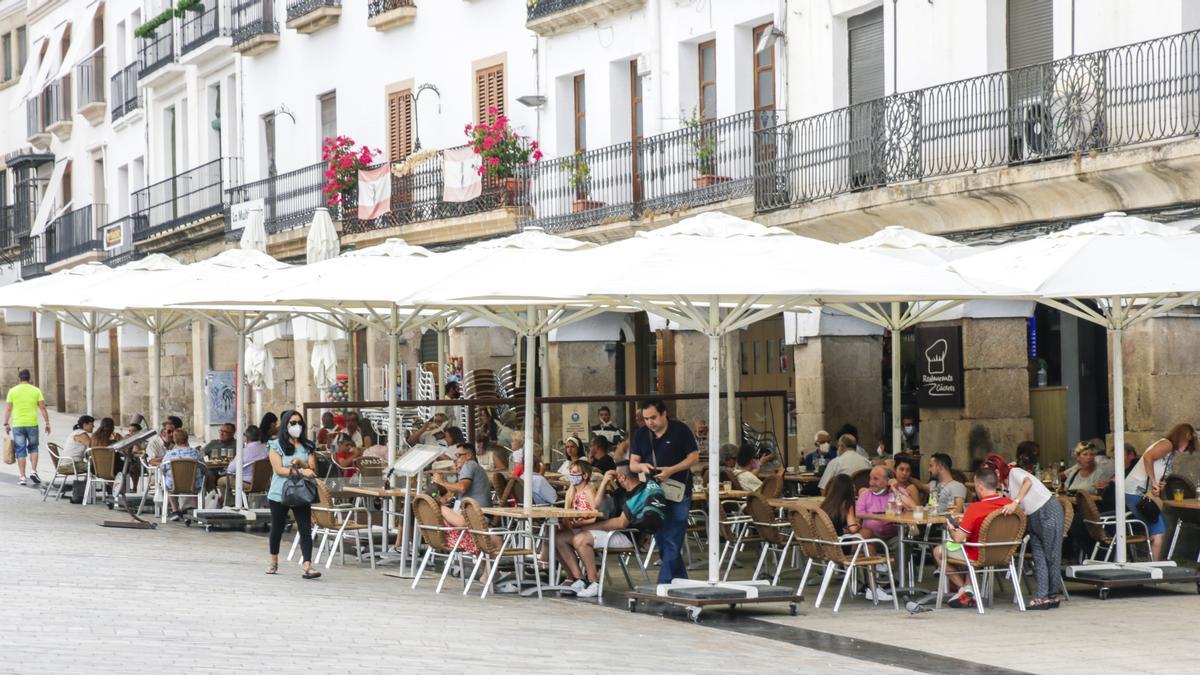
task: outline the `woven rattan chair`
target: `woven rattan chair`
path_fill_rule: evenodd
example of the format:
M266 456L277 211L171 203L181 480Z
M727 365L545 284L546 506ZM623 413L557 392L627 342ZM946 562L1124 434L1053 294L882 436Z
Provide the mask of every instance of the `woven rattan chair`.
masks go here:
M1117 521L1115 516L1106 516L1102 517L1095 502L1091 498L1089 494L1081 493L1076 496L1075 502L1088 533L1095 543L1089 559L1096 560L1110 561L1115 553L1114 536ZM1125 541L1130 550L1136 545L1146 545L1147 559L1151 557L1150 541L1146 524L1140 520L1127 516ZM1104 558L1099 558L1100 550L1104 550ZM1143 534L1134 534L1139 528Z
M114 490L118 480L116 469L117 452L107 447L88 448L85 453L87 464L87 485L85 490L84 503L96 503L98 490L106 488Z
M53 477L43 487L43 502L47 499L49 492L57 487L56 496L56 501L62 498L68 487L67 479L70 478L72 482L87 479L87 470L81 471L75 462L62 463L62 450L56 443L47 443L48 452L54 469Z
M466 520L469 531L479 552L463 593L468 594L482 564L487 566L481 598L485 598L492 586L502 560L507 557L513 558L518 585L523 581L523 563L527 560L533 570L539 599L541 595L541 579L538 573L538 553L532 548L519 548L517 541L525 535L524 531L491 528L479 505L473 500L468 498L462 501L461 511Z
M249 482L244 484L245 495L248 503L251 496L257 496L261 497L265 500L270 488L270 484L272 480L273 472L269 459L255 461L252 465Z
M197 460L186 458L178 458L160 465L164 471L169 466L172 478L173 488L168 488L165 476L160 482L165 496L162 509L162 522L166 524L169 513L169 498L174 497L180 504L182 510L182 500L190 499L195 501L197 508L201 508L203 500L203 482L197 490L197 478L206 474L206 466Z
M869 487L870 473L871 469L863 469L854 473L851 477L852 484L856 493L863 489Z
M782 498L784 483L783 476L779 474L772 474L763 480L762 484L758 491L763 498L770 499Z
M412 584L412 588L416 588L428 564L438 558L444 559L445 563L435 591L440 593L453 563L457 562L465 583L465 577L462 573L462 554L461 550L462 536L449 536L456 533L465 534L467 528L450 527L446 525L440 507L431 496L420 494L414 498L413 505L417 527L425 544L426 549Z
M813 517L812 510L817 507L805 504L801 504L790 511L788 519L791 526L794 539L806 560L800 583L795 594L802 598L808 581L809 574L813 567L825 567L829 561L825 559L823 549L817 542L817 538L813 523Z
M1020 577L1015 563L1026 539L1026 515L1019 509L1013 514L1007 515L997 510L988 515L981 525L977 543L963 542L963 550L974 549L979 555L973 562L967 555L965 564L979 614L984 614L984 597L991 605L995 573L1007 573L1012 581L1013 590L1019 609L1026 611L1019 581ZM947 589L947 575L948 555L942 555L937 602L937 608L941 608L943 597ZM979 584L979 575L987 575L984 587Z
M821 558L826 561L826 569L815 605L819 608L830 582L836 574L843 574L843 580L833 610L837 612L851 580L861 568L874 580L876 573L875 566L881 564L886 566L894 609L899 609L895 588L893 567L890 553L886 542L878 538L866 539L857 535L844 535L839 537L829 516L821 509L808 510L815 543L821 548ZM882 555L875 554L870 550L871 544L881 551ZM873 604L879 604L877 598ZM851 549L847 554L846 547Z
M794 537L789 522L777 518L764 497L757 494L750 494L747 499L747 510L752 518L752 522L761 539L760 552L751 580L757 580L768 555L773 555L776 559L776 566L772 581L773 585L777 584Z
M366 539L369 562L373 570L375 566L374 547L370 524L360 522L355 518L359 514L368 512L363 507L334 506L331 493L325 481L317 480L318 502L312 506L313 536L314 542L320 535L321 541L314 555L313 565L317 565L328 543L329 547L326 569L330 567L335 553L339 554L343 565L345 561L345 555L342 543L352 540L355 544L356 557L362 563L362 540Z
M1177 518L1166 560L1173 559L1176 544L1183 526L1187 526L1200 529L1200 511L1192 509L1173 509L1169 511ZM1177 474L1167 475L1165 482L1165 489L1163 493L1165 499L1171 500L1176 490L1182 491L1184 499L1195 499L1197 495L1196 486L1188 479ZM1197 562L1200 562L1200 553L1198 553Z

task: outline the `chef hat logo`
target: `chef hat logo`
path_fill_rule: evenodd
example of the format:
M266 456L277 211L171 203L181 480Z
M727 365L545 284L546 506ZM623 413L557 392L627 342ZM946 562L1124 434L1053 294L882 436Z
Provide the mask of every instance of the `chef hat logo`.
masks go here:
M946 339L937 339L930 347L925 350L925 354L927 361L927 370L929 374L936 375L944 373L945 369L945 361L948 351L948 344Z

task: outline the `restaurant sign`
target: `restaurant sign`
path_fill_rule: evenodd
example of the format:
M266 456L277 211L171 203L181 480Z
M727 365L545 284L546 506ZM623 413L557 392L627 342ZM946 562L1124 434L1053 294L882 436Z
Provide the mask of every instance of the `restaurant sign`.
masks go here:
M915 328L918 381L918 407L923 408L962 408L964 404L964 389L962 359L961 326L944 327L919 327Z
M261 198L234 204L230 207L230 231L237 231L243 229L247 224L251 212L256 211L263 212L265 208L265 201Z
M103 249L106 251L112 251L122 247L124 244L124 234L123 221L106 226L103 230Z

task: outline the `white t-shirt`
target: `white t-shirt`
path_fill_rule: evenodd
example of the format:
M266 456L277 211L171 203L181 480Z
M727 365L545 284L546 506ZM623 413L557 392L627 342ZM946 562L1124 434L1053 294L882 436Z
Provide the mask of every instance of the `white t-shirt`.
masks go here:
M1147 477L1143 457L1139 457L1135 465L1129 472L1125 480L1125 493L1129 495L1137 495L1144 494L1147 490ZM1156 481L1162 481L1167 471L1168 458L1172 455L1168 454L1153 462L1153 468Z
M1014 500L1019 493L1025 479L1028 478L1031 482L1030 490L1021 501L1020 505L1027 515L1035 512L1054 496L1037 477L1018 467L1012 467L1009 473L1007 484L1008 497Z
M761 488L763 481L751 471L741 469L737 469L733 471L733 476L742 490L753 492Z
M928 484L931 502L941 512L949 511L954 507L956 498L966 502L967 492L965 486L960 482L952 479L942 484L936 480L931 480Z

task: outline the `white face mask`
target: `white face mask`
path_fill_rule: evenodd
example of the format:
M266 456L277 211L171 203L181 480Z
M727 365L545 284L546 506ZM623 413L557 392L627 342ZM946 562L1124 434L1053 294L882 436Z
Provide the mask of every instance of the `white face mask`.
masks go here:
M826 453L830 450L830 443L826 442L823 442L818 446L821 453Z
M913 426L906 426L904 427L903 428L903 433L910 436L914 433L915 429Z
M303 430L303 426L298 423L293 423L288 426L288 430L290 437L294 439L299 438L302 434Z

